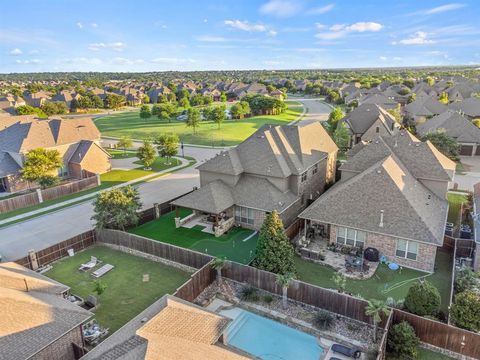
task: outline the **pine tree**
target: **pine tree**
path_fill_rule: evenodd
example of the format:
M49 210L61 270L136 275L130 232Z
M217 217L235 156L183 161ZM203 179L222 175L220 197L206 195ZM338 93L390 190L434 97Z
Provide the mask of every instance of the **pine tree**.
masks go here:
M296 273L294 257L294 249L285 233L282 221L276 211L272 211L265 219L261 229L257 245L256 258L253 263L254 266L260 269L272 272L279 274Z

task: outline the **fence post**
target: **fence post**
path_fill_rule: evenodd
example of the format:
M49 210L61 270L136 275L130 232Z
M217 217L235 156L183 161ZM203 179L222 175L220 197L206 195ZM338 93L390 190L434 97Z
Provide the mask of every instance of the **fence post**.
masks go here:
M99 186L101 185L101 181L100 174L95 174L97 181L97 185Z
M159 205L158 203L154 203L153 206L154 206L155 218L156 219L158 219L160 216L160 212Z
M38 189L37 187L36 191L39 203L43 203L43 197L41 189Z

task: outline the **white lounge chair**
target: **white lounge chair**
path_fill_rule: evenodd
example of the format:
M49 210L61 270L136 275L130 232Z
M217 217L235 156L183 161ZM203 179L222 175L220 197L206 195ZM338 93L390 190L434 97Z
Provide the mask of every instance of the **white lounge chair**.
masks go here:
M98 260L96 257L92 256L91 257L90 261L85 264L81 264L81 265L79 268L80 271L86 271L91 269L97 265L98 261Z
M100 268L94 271L92 274L93 277L98 278L104 275L108 272L114 268L114 266L110 264L105 264Z

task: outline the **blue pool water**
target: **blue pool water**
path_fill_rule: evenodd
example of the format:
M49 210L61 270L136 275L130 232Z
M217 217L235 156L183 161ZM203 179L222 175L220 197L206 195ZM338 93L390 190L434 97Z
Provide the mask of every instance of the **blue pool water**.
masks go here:
M225 332L225 343L247 352L264 360L318 360L324 350L319 346L316 338L310 335L289 327L278 322L271 320L241 309L223 310L220 314L234 319Z

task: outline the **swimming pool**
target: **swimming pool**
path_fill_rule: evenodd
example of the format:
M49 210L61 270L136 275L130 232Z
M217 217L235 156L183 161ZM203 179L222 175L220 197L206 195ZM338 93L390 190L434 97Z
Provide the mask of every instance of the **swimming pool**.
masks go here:
M219 313L234 320L228 327L224 333L225 343L265 360L318 360L323 352L315 337L282 324L247 311L237 308L228 310L224 310Z

